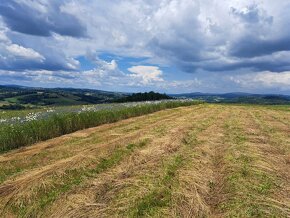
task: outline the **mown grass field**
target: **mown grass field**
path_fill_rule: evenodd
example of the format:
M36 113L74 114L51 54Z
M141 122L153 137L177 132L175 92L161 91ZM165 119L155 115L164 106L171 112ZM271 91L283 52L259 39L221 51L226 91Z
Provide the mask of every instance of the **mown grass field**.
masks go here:
M288 107L221 105L200 104L191 106L168 109L149 114L91 128L11 151L0 155L0 217L290 217L290 112Z

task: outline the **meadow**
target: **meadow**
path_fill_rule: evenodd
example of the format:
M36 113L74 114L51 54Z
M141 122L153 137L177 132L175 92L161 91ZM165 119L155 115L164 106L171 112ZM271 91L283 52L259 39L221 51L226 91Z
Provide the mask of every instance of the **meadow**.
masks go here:
M191 102L172 102L152 105L143 105L117 110L113 113L107 111L85 112L79 119L86 125L106 124L78 131L0 154L0 217L290 217L290 113L289 106L269 106L210 104L198 104ZM54 118L53 122L62 127L68 126L71 131L74 126L70 116L60 121ZM97 122L91 119L96 118Z
M172 108L182 106L187 106L200 103L199 101L163 101L136 103L105 104L81 106L72 106L49 108L36 109L32 110L8 111L4 111L0 112L0 152L4 152L13 149L33 144L40 141L49 139L83 129L117 121L128 118L142 115L154 112L168 108Z
M44 119L52 115L57 115L71 113L94 112L102 110L114 110L147 104L156 104L161 103L166 101L155 101L153 102L143 102L121 103L115 103L95 104L85 105L55 106L43 106L36 108L32 109L18 110L0 110L0 124L8 124L23 123L34 120Z

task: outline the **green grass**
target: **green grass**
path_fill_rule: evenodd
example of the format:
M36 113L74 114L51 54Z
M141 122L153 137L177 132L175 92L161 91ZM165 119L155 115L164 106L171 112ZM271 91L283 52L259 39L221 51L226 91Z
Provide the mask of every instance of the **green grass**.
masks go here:
M165 173L163 177L160 182L159 186L155 188L150 192L146 195L141 198L131 209L130 214L131 217L135 217L152 216L159 208L163 208L169 206L171 202L172 192L173 183L174 183L178 168L179 169L180 168L184 161L183 157L180 155L176 155L167 165L165 168Z
M191 102L168 102L156 104L144 105L136 106L112 111L108 110L97 111L95 112L71 113L58 115L54 115L46 119L33 121L22 124L8 125L3 125L0 128L0 153L35 143L41 141L49 139L80 130L97 126L103 124L115 122L124 119L147 114L169 108L173 108L183 106L189 106L198 103L193 101Z
M266 108L268 109L282 111L290 112L290 105L273 105L271 106L267 106Z
M269 211L275 217L280 217L281 215L280 211L270 205L262 205L259 201L259 199L263 199L270 196L277 186L276 181L278 181L275 176L259 168L256 164L260 157L249 151L249 146L247 143L249 140L244 129L242 127L243 124L233 120L225 125L227 143L231 144L232 146L226 157L226 162L230 169L226 178L225 179L225 186L227 191L231 196L227 202L223 202L220 206L220 209L230 217L268 217Z
M10 168L6 169L1 169L0 174L0 184L6 180L7 178L8 177L17 173L23 172L22 171L21 167L15 167L17 168L9 169Z
M11 98L7 98L4 100L10 103L19 103L17 98L15 97Z

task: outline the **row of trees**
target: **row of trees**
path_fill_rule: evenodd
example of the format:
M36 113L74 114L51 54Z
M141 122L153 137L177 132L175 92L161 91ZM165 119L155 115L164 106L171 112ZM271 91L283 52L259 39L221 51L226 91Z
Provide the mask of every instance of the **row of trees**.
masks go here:
M152 91L151 92L139 93L135 93L129 96L124 97L117 100L115 101L118 102L131 102L148 101L160 100L167 99L171 99L173 98L165 94L156 93Z

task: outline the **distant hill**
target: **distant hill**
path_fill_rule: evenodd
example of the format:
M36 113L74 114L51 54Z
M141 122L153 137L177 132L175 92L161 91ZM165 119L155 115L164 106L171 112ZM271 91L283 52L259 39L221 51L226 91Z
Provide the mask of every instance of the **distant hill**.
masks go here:
M290 96L286 95L264 94L255 94L239 92L220 94L206 93L194 92L196 93L175 94L169 95L176 98L189 98L201 100L211 103L239 103L258 104L290 104Z
M13 85L9 85L3 86L3 84L0 88L0 106L3 109L10 109L20 108L40 106L45 106L52 105L50 106L65 105L70 105L91 104L104 103L116 100L117 99L125 97L127 95L124 93L114 92L110 92L99 90L84 89L62 88L40 88L17 86Z
M147 101L167 99L178 98L189 98L203 101L211 103L225 103L258 104L268 104L272 105L279 104L285 104L290 105L290 96L285 95L263 94L256 94L237 92L221 94L194 92L196 93L175 94L169 95L153 92L137 93L131 94L129 93L113 92L99 90L66 88L49 88L29 87L14 85L0 85L0 109L21 109L46 106L59 106L72 105L95 104L113 102L130 102Z

